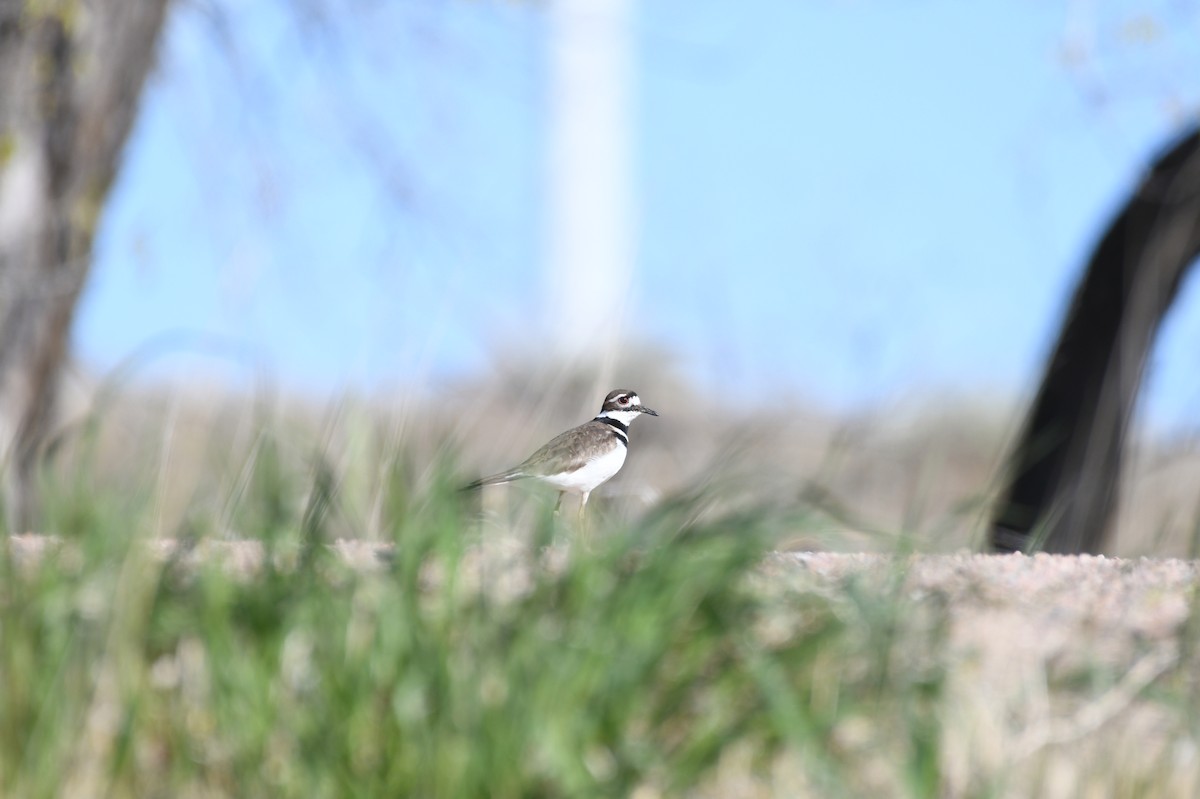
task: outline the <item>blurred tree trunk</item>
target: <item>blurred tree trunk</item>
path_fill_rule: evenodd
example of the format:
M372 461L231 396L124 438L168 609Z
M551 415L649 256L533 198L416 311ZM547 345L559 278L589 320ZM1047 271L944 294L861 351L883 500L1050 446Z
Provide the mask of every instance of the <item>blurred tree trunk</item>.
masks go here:
M1160 157L1105 233L1081 280L1021 436L1007 463L1007 487L994 511L990 545L999 552L1038 549L1059 553L1096 552L1103 546L1117 495L1123 446L1148 356L1161 322L1177 294L1185 272L1200 253L1200 131L1192 131Z
M36 517L35 474L40 447L53 423L57 382L65 356L74 308L88 271L96 226L136 113L140 91L152 66L168 0L0 0L0 470L3 474L5 507L13 530L26 529Z

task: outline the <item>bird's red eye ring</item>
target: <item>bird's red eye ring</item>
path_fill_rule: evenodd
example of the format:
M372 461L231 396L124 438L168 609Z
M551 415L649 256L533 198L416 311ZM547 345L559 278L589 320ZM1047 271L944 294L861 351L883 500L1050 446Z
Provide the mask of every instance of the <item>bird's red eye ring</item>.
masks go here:
M630 403L630 399L628 395L622 396L618 399L618 403L622 405L627 405Z

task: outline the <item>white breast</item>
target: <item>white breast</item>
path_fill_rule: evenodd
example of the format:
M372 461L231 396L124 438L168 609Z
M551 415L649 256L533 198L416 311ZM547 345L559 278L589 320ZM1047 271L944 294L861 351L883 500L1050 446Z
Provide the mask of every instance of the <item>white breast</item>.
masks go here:
M621 468L626 458L627 450L626 446L618 445L607 453L595 458L579 469L567 474L545 476L538 478L562 491L581 494L590 492L616 474Z

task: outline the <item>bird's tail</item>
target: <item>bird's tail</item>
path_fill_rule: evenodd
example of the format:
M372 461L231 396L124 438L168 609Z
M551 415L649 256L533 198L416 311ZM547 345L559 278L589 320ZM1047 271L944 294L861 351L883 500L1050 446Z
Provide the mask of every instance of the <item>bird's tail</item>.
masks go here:
M520 479L527 476L524 472L515 469L479 479L463 486L462 490L473 490L484 486L505 483Z

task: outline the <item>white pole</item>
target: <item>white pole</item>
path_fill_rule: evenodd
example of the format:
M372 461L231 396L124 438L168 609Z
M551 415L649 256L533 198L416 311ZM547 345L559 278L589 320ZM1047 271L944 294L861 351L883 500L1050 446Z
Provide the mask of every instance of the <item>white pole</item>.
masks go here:
M623 314L630 290L635 246L632 225L630 85L631 69L630 0L555 0L549 5L550 39L549 141L547 171L546 319L560 356L610 359L619 340Z

